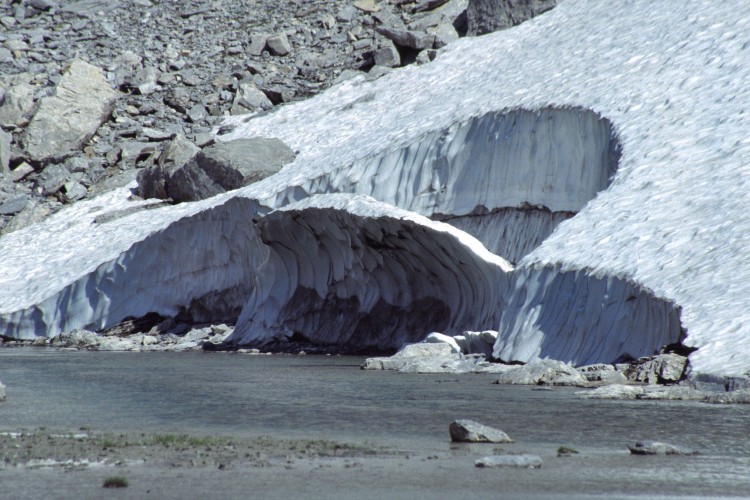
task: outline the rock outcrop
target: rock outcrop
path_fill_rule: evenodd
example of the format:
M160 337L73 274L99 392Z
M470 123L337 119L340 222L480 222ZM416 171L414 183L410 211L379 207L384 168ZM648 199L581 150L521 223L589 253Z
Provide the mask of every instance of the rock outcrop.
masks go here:
M467 35L472 36L481 35L512 27L554 8L558 0L470 0L466 11L467 23Z

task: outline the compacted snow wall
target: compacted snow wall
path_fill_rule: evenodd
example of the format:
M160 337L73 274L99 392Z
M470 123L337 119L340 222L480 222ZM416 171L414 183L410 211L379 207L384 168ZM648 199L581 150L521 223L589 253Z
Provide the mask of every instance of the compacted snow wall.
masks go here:
M264 266L268 253L249 221L258 209L257 203L243 198L233 198L221 205L172 221L165 219L163 225L139 240L124 243L122 251L91 270L81 269L84 260L71 253L66 266L81 270L69 283L44 283L50 287L41 301L0 314L0 335L30 340L36 336L51 336L78 328L98 330L114 325L128 317L139 317L151 312L171 317L188 308L196 320L202 321L234 319L254 286L254 274ZM95 254L107 237L107 224L116 229L123 220L94 222L101 241L88 250ZM160 218L158 210L131 215L131 219Z
M470 327L479 330L493 328L499 320L508 283L509 264L488 252L477 240L449 226L387 205L361 195L325 195L313 197L271 213L259 221L258 230L264 243L270 247L269 270L245 307L228 342L237 345L260 344L274 340L303 340L322 345L386 349L400 347L403 343L422 340L429 332L439 330L455 335Z
M577 366L602 362L610 363L653 354L663 346L683 340L680 318L680 309L670 302L658 298L637 284L615 276L597 276L585 271L564 271L552 266L533 266L519 269L514 273L509 300L500 322L498 338L495 344L493 356L507 362L515 361L526 362L540 358L549 358L571 362Z
M619 145L610 121L587 109L550 107L532 111L521 109L491 113L424 134L410 145L357 160L353 163L278 192L273 204L278 207L316 193L339 192L362 193L393 205L455 225L479 239L492 251L513 262L517 261L547 237L558 223L577 212L600 191L607 187L617 168Z

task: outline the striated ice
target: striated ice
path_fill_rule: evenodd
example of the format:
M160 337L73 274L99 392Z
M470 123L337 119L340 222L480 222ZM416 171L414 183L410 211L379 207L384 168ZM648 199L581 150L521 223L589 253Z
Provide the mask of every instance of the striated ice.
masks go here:
M178 221L238 197L258 201L258 207L276 209L319 193L344 192L364 194L425 216L443 219L501 214L506 210L538 210L532 225L513 215L503 241L491 234L491 224L475 223L475 237L514 252L511 260L520 259L499 325L495 354L505 360L528 360L541 357L584 363L611 362L613 357L654 352L661 343L679 340L698 349L690 357L692 374L742 375L750 365L750 255L750 204L746 195L750 181L750 95L746 84L750 75L746 33L750 32L750 13L733 2L686 1L680 2L566 0L554 9L513 29L452 43L432 63L395 70L375 81L353 78L309 100L288 105L264 116L229 118L235 130L220 140L257 136L279 138L300 154L279 173L255 184L196 205L158 208L123 217L108 231L93 228L86 206L104 214L126 206L121 193L59 212L47 222L0 238L0 317L37 307L48 324L59 324L66 313L46 300L106 262L113 262L135 244ZM197 238L179 234L189 245Z

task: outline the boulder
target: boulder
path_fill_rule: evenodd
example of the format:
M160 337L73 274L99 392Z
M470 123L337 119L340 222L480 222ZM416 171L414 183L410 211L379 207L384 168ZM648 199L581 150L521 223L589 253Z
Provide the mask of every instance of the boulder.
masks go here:
M0 381L0 401L4 401L6 398L6 388L4 384Z
M375 66L392 67L398 67L401 63L400 55L394 43L388 40L384 43L373 54Z
M170 195L167 190L167 180L171 174L182 167L192 158L201 151L200 149L183 135L177 134L172 141L169 142L160 156L157 165L143 169L137 174L138 188L138 195L146 199L151 198L168 199Z
M499 384L544 385L584 385L588 382L583 375L570 365L559 361L551 360L538 360L525 365L517 366L508 370L499 377L494 383Z
M167 194L176 201L195 201L254 183L279 171L282 166L294 160L294 152L280 140L273 138L250 138L215 144L204 149L183 166L170 174L167 181Z
M64 166L60 164L51 164L44 168L44 169L39 175L35 183L35 191L44 196L52 195L58 192L69 179L70 174Z
M266 45L272 55L281 56L287 55L291 52L292 48L287 36L285 33L281 33L268 37L266 40Z
M34 108L34 87L26 83L21 83L10 87L0 101L0 127L11 128L21 127L28 124L33 114Z
M110 115L118 93L110 88L100 69L76 58L63 75L56 87L53 95L42 99L38 109L27 128L25 136L25 147L32 159L41 162L64 158L70 156L92 137L99 127Z
M453 442L477 443L511 443L513 441L507 434L500 430L480 424L471 420L464 419L452 422L449 426L449 433Z
M697 452L692 451L666 443L654 441L639 441L633 445L629 445L628 448L631 454L636 455L693 455Z
M0 204L0 215L14 215L22 211L28 204L30 200L28 196L24 195L18 195L20 196L15 196L1 203Z
M625 375L629 380L637 382L644 382L650 384L660 384L676 382L682 379L687 365L687 357L676 354L659 354L659 355L640 358L625 370Z
M31 225L44 219L50 214L50 208L45 204L36 202L32 199L21 211L17 213L13 219L2 229L1 234L7 234Z
M522 454L524 455L496 455L484 457L476 460L475 465L476 467L485 468L503 468L507 467L524 468L541 468L543 464L541 457L534 455Z
M547 11L553 8L556 4L556 0L470 0L466 10L467 22L467 35L476 36L512 27Z
M246 82L241 82L236 92L230 113L234 115L272 109L273 104L264 93L253 84Z
M95 346L99 344L100 338L95 332L81 329L77 329L67 332L61 333L59 336L59 340L62 345L66 347L74 347L78 348Z

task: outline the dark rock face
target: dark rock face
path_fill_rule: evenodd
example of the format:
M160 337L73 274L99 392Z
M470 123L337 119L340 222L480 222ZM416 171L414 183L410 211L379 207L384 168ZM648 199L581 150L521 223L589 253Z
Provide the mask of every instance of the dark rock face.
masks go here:
M284 165L294 160L294 152L280 140L272 138L259 138L243 139L211 145L201 151L194 145L182 137L174 139L160 160L160 164L138 172L139 196L146 198L171 199L176 202L197 201L256 182L277 172Z
M466 12L468 26L466 35L473 36L485 34L515 26L553 8L558 0L470 0Z

